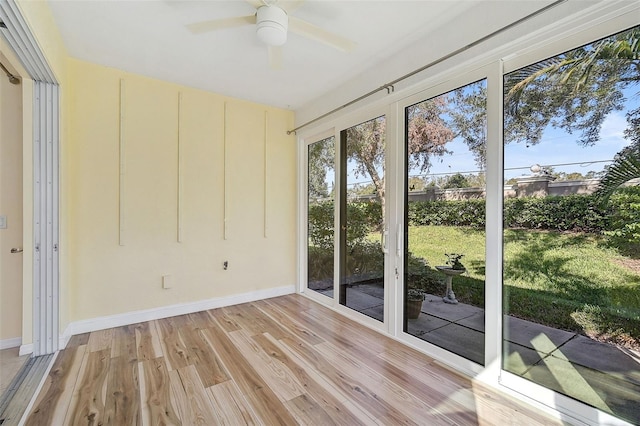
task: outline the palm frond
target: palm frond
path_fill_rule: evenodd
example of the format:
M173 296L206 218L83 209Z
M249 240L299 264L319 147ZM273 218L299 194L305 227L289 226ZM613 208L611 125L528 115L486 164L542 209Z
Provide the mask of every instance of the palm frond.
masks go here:
M636 61L640 60L640 28L633 29L593 43L590 47L578 48L566 55L557 56L522 68L510 74L508 79L505 83L505 101L507 110L511 113L517 113L520 101L526 88L536 80L544 76L548 78L558 78L558 84L565 85L573 81L572 92L576 93L584 88L588 83L593 70L599 61L606 60L615 60Z
M601 181L595 195L605 201L606 201L617 188L633 179L640 178L640 149L627 149L618 154L611 165L607 167L605 175Z

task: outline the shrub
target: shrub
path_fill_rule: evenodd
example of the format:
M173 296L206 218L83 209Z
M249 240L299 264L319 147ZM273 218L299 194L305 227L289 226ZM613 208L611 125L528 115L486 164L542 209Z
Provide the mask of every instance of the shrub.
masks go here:
M326 250L332 250L334 245L334 202L332 201L324 201L313 204L309 206L308 215L308 235L312 246Z
M333 280L334 264L333 248L329 250L325 248L310 246L308 249L308 282L327 280Z
M384 274L384 259L379 242L363 241L348 250L346 256L346 275L361 280L363 276L367 279L381 278ZM332 280L334 269L334 254L332 249L310 246L308 249L308 282L327 280Z
M347 229L347 236L348 246L351 247L362 244L372 232L380 231L380 225L382 222L382 214L380 202L373 201L369 202L364 201L362 202L350 202L347 207L347 215L349 225ZM329 249L333 247L334 231L334 201L323 201L309 205L308 216L308 232L310 241L313 246Z
M380 242L363 241L355 245L347 250L346 261L346 274L349 276L353 275L358 276L366 275L372 278L379 278L384 276L384 257L382 252Z
M416 289L423 292L437 294L443 292L444 286L442 276L437 270L431 268L428 263L424 258L416 257L410 251L408 254L408 265L406 273L407 277L407 284L410 289Z
M531 229L548 229L562 231L600 232L606 227L606 212L598 206L598 202L595 197L588 195L570 195L566 196L552 196L541 198L528 198L506 199L504 205L504 219L505 227L511 228L515 227Z
M506 228L518 228L595 233L603 233L609 236L615 244L623 244L634 250L640 247L640 186L620 188L613 194L606 206L600 205L598 198L592 195L574 195L505 199L504 204L504 223ZM483 229L485 225L486 212L484 199L469 199L471 200L433 201L416 201L408 204L408 222L410 226L464 226ZM349 248L353 248L364 243L372 232L379 232L383 217L379 201L349 202L347 209L349 224L347 234ZM309 206L309 235L312 245L328 249L333 247L333 201L326 201Z
M441 200L435 201L417 201L409 203L408 214L408 220L410 225L418 226L431 225L456 226L468 226L478 228L484 228L485 224L485 199L471 199L465 200L445 201Z
M605 234L611 237L612 242L625 246L637 253L640 249L640 186L617 189L609 199L608 209L610 213L608 226Z
M516 198L504 200L504 222L506 227L513 227L533 229L549 229L561 231L600 232L607 226L607 212L600 208L595 197L583 195L571 195L567 196L553 196L542 198ZM440 226L467 226L477 228L485 228L485 199L469 199L471 200L441 201L423 201L413 202L409 204L408 216L409 224L415 226L433 225Z

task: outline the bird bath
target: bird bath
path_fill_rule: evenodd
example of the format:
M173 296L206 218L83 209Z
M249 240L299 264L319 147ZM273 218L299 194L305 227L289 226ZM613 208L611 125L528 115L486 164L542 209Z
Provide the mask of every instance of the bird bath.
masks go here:
M451 304L457 304L458 302L453 291L452 286L452 278L465 272L465 269L453 269L449 266L436 266L436 269L445 274L446 278L446 288L445 295L443 298L443 302Z

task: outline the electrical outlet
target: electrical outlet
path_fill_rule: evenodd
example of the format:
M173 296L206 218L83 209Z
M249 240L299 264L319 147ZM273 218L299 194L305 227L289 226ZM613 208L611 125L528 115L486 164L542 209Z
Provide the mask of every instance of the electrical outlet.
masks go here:
M223 269L226 270L228 269L228 261L224 261L223 264Z

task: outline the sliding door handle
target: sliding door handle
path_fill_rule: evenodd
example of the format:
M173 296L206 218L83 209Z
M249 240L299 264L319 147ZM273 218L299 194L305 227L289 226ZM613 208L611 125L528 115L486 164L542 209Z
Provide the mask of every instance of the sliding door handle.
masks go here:
M382 251L384 254L388 254L389 252L389 250L387 246L387 243L389 232L388 228L385 228L383 232L381 234L381 245Z
M13 254L20 253L24 252L22 248L12 248L10 252Z

